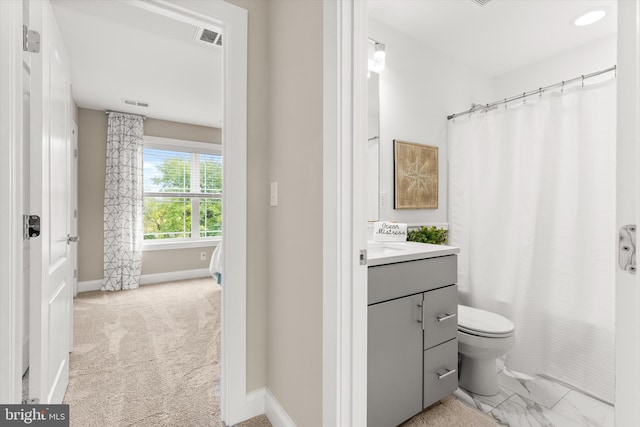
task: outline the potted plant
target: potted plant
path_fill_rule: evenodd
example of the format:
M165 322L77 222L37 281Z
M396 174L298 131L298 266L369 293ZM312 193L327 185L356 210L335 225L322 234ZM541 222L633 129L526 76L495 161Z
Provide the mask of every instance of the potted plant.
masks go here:
M409 230L407 233L407 240L415 242L425 243L441 245L447 243L448 235L448 229L440 228L433 226L428 227L422 226L418 229L414 230Z

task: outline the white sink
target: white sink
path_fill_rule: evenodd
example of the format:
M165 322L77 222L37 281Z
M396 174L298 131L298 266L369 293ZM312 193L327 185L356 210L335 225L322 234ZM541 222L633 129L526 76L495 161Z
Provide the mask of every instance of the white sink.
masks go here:
M407 249L407 242L387 242L371 241L367 241L367 248L369 252L381 252L387 250L403 250Z
M435 257L459 253L459 248L450 246L428 244L413 242L382 242L369 240L367 243L368 257L368 265L371 266L408 261L419 259Z

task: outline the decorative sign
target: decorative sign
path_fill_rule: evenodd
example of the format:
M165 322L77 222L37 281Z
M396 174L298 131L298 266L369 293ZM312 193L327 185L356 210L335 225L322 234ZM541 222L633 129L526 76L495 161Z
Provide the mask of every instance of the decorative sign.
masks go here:
M394 223L386 222L374 222L374 228L373 237L374 241L403 241L403 242L407 240L407 224Z

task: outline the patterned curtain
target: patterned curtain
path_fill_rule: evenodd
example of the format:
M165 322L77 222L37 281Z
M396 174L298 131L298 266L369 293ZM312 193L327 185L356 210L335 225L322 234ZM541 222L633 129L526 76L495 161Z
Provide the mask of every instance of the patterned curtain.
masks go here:
M104 210L104 281L101 289L110 291L138 288L141 271L141 251L143 236L143 118L140 116L111 112L108 118L107 153Z

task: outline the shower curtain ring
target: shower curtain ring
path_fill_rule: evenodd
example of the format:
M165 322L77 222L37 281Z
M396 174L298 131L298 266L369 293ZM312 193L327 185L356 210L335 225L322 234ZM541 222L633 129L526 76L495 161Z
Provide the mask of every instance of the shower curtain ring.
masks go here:
M507 98L504 98L504 108L506 111L507 107Z
M565 81L562 81L562 84L561 93L565 92L564 91L564 89Z
M584 87L584 79L585 79L584 75L582 75L582 87Z
M539 90L539 99L541 99L543 91L542 87L540 87Z

